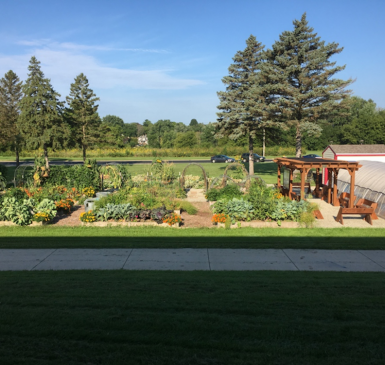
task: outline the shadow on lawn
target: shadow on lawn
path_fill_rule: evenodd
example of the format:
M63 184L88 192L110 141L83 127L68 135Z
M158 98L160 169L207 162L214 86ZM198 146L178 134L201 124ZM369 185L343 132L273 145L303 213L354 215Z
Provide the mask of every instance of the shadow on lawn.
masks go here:
M252 237L248 236L244 237L240 236L204 236L188 237L184 236L176 237L159 236L153 237L114 236L110 236L77 236L66 237L44 236L18 237L12 236L0 238L0 248L199 248L264 249L268 248L273 249L294 248L301 249L374 249L380 250L384 248L384 237L348 237L331 237L309 236L305 237L287 236Z

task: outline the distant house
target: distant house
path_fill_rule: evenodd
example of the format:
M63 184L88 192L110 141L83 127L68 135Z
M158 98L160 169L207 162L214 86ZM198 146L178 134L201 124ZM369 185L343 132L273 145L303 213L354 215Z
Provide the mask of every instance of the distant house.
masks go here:
M148 144L148 139L147 135L143 135L139 137L138 138L138 145L141 146L147 146Z
M336 160L353 161L361 161L365 160L381 162L385 163L385 144L380 144L378 145L330 145L326 147L322 154L322 157ZM327 169L324 169L323 174L323 184L327 184Z

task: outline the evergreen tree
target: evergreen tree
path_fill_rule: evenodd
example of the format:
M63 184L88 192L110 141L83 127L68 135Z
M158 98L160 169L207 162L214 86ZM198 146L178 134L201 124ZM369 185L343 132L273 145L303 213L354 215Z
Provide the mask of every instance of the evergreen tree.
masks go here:
M194 127L198 125L198 123L196 119L191 119L189 126L192 127Z
M24 95L20 102L20 116L18 120L18 127L21 134L25 140L28 147L37 148L43 148L46 167L49 170L48 147L58 148L62 146L63 142L68 135L68 130L64 124L62 112L63 108L63 103L58 100L59 94L53 89L49 79L45 78L40 66L40 62L33 56L30 61L28 78L24 84L22 89Z
M89 83L87 77L82 73L75 78L75 82L71 84L70 94L66 99L69 106L69 113L74 135L74 138L82 148L83 154L83 159L85 162L87 148L92 144L96 142L97 138L96 132L100 124L100 119L98 113L97 114L98 105L94 105L96 101L100 100L89 87Z
M294 125L296 129L296 156L301 157L302 133L306 131L308 135L319 135L321 131L318 121L327 118L336 111L343 112L339 102L349 96L349 91L344 88L353 82L349 79L345 81L333 78L336 73L343 70L346 66L335 66L336 62L331 62L330 58L344 50L335 43L325 44L308 25L305 12L300 20L294 20L294 30L283 32L270 50L266 52L266 61L262 67L263 79L271 96L269 105L270 119L281 124L285 127Z
M15 152L16 162L16 166L19 166L19 154L21 138L17 125L17 121L20 113L19 104L22 97L22 82L20 82L19 77L10 69L0 81L0 143L7 144L11 144L11 145Z
M266 99L264 95L264 90L259 77L260 66L262 61L262 51L264 47L252 34L246 41L247 46L244 51L238 51L233 59L234 63L229 66L229 76L224 77L222 81L226 86L226 91L217 93L220 101L217 123L215 123L216 133L216 138L222 138L226 136L232 140L236 140L243 136L248 136L250 157L249 172L250 175L254 174L254 164L253 143L258 129L265 125L265 105Z

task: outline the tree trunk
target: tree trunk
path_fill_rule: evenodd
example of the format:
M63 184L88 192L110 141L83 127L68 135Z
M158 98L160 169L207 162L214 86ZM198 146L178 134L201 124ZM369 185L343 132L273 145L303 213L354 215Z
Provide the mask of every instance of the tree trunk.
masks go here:
M45 143L43 146L44 154L44 156L46 164L46 169L49 170L49 166L48 153L47 146Z
M83 159L84 163L86 159L86 152L85 137L86 137L85 134L85 125L83 125L83 136L82 145Z
M298 125L296 128L296 157L299 158L301 157L302 153L302 146L301 141L302 143L302 137L301 132Z
M263 128L263 148L262 155L265 156L265 128Z
M15 148L16 163L16 167L20 166L19 165L19 150L17 145L16 143Z
M249 135L249 176L254 175L254 161L253 144L253 139L251 135Z

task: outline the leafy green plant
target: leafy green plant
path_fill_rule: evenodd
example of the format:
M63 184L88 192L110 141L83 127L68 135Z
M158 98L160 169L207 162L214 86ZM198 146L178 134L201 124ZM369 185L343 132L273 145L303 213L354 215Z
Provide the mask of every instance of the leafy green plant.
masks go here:
M206 195L206 199L210 201L217 201L222 199L226 199L228 200L234 198L238 198L244 195L241 191L239 186L235 184L230 184L220 189L216 189L214 188L209 190Z
M245 200L241 199L234 198L231 200L220 200L215 203L213 207L213 212L218 214L219 213L227 214L231 219L232 222L239 221L249 221L253 219L253 215L254 211L251 203Z
M151 219L158 222L158 223L162 223L163 218L167 215L173 213L173 210L167 210L165 206L162 206L162 207L154 209L151 212Z
M49 199L43 199L35 208L37 213L44 213L48 214L49 218L52 219L56 216L57 212L55 202Z
M3 206L1 210L1 214L5 220L11 221L18 225L27 225L31 224L33 215L29 207L20 202L14 197L5 197L3 201Z
M314 214L311 212L302 212L298 220L301 226L305 226L307 228L312 228L314 225L316 219L315 218Z
M15 200L21 201L28 198L28 196L25 192L25 191L19 188L10 188L5 192L4 197L13 197L17 199Z

